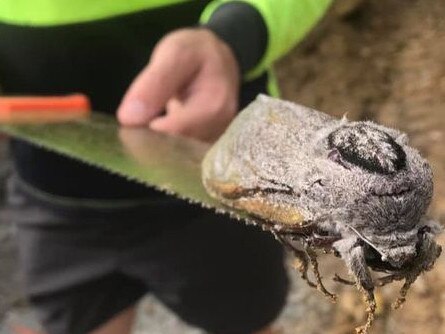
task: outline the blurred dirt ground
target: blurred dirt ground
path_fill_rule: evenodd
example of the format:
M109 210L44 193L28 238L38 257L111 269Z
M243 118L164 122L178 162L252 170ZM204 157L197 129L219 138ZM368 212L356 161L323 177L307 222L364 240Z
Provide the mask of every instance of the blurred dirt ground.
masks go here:
M279 63L277 71L284 98L292 100L338 116L345 114L351 119L372 119L407 132L413 146L417 147L431 162L435 176L435 192L430 212L431 216L445 224L445 8L445 0L369 0L348 14L344 14L346 7L360 0L338 0L337 11L344 13L341 17L332 13L312 39L295 50ZM330 288L341 295L336 305L331 304L316 292L307 287L289 265L293 287L284 310L274 326L275 334L340 334L353 333L354 326L364 321L364 307L360 297L354 289L328 282ZM420 278L409 292L407 301L402 310L390 311L390 304L395 299L399 285L387 287L378 291L378 317L372 332L376 334L434 334L445 333L445 263L442 255L434 270ZM153 298L148 297L141 304L136 333L171 334L200 334L199 330L188 326L176 318ZM325 257L320 268L327 282L341 263ZM439 241L443 246L445 239L443 235Z
M319 36L307 46L296 50L281 61L278 67L278 74L284 97L338 116L345 114L351 119L372 119L389 126L398 128L408 133L412 145L420 150L432 164L435 177L435 192L430 212L431 216L445 224L445 22L445 0L370 0L365 2L355 11L341 18L328 20ZM406 304L400 311L390 311L390 305L396 296L399 285L387 287L378 292L379 316L372 333L386 334L445 333L445 263L442 255L433 271L420 278L409 292ZM363 304L354 289L334 286L340 294L339 303L327 311L316 308L307 310L307 314L318 321L301 323L288 321L285 329L278 324L279 333L352 333L354 324L363 321ZM325 278L331 278L336 265L326 259ZM442 235L440 242L443 246L445 239ZM287 306L299 309L298 305Z

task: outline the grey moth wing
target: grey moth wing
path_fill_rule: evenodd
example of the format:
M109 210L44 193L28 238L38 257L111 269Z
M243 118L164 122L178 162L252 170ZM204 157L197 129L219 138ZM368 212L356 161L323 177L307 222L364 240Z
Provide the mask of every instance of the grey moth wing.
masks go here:
M293 184L295 179L299 177L304 178L304 168L299 168L298 163L304 160L300 158L307 153L304 149L305 140L311 140L309 132L298 130L322 128L332 119L326 115L302 106L297 107L293 104L264 96L260 96L250 105L237 116L224 134L205 156L202 165L202 177L204 186L210 195L219 200L224 204L275 224L288 226L305 224L308 218L294 199L299 196L300 184Z

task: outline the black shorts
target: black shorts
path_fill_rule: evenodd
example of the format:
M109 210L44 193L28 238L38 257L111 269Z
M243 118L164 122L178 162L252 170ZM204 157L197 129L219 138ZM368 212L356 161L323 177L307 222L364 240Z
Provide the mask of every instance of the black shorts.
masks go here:
M86 201L53 196L32 188L14 176L9 182L9 203L13 220L16 224L21 265L25 279L26 291L46 331L51 334L85 334L136 302L147 292L153 294L185 321L213 333L249 333L266 325L276 317L285 302L288 282L283 262L283 250L270 234L178 200L116 200Z

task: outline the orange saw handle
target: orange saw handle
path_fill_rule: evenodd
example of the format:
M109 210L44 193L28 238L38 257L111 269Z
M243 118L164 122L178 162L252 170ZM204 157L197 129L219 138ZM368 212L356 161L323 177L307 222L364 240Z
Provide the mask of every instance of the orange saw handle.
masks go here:
M91 105L87 96L83 94L74 94L63 96L0 96L0 123L44 123L63 122L86 117L91 113Z
M0 114L11 114L24 112L27 113L51 112L70 113L89 113L91 110L90 102L87 96L83 94L70 94L72 95L60 96L0 96Z

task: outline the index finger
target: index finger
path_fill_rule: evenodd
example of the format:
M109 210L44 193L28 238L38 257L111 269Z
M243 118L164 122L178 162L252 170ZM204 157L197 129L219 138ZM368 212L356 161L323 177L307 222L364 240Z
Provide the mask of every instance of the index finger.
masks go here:
M199 60L190 52L175 45L160 45L155 51L148 65L136 78L126 93L118 110L118 119L124 125L142 125L146 124L154 117L162 111L168 100L190 81L200 66Z

